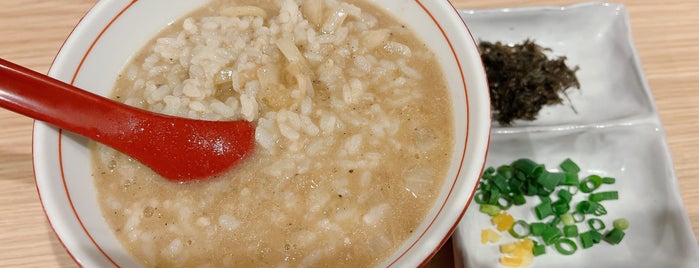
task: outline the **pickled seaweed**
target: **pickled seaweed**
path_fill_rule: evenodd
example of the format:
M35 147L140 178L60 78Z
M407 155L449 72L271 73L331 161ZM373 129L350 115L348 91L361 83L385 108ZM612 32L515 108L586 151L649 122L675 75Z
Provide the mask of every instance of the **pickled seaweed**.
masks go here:
M511 125L514 120L535 120L541 109L547 105L561 104L568 89L574 88L579 89L580 85L576 76L579 66L569 68L565 62L567 58L565 56L549 59L546 53L552 49L542 47L531 40L526 40L522 43L511 45L495 42L479 41L479 47L489 84L493 119L497 121L502 125Z

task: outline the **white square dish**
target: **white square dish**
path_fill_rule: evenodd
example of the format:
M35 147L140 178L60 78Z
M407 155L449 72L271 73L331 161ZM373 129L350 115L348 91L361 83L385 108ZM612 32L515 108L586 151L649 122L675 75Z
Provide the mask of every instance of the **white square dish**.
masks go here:
M612 4L580 4L568 7L551 7L483 10L461 10L462 14L476 41L498 41L508 44L522 43L525 39L531 39L543 47L552 49L550 57L567 56L566 64L570 67L577 66L581 69L576 73L581 84L581 90L572 89L567 91L570 102L564 99L564 104L545 107L540 113L536 121L517 121L510 130L522 127L555 126L564 126L597 123L605 123L632 118L642 118L652 116L654 112L654 105L649 91L644 90L647 86L630 34L629 25L624 6ZM496 121L494 127L499 127Z
M515 8L484 10L461 10L462 15L476 40L514 44L530 38L542 46L551 48L554 56L566 56L568 65L579 65L580 90L569 91L570 103L544 108L536 121L516 121L511 127L494 124L486 166L496 167L521 158L529 158L545 165L549 169L557 169L559 163L569 157L581 166L581 177L591 174L616 177L616 184L605 186L607 190L618 190L620 198L605 205L609 214L599 218L609 223L616 218L627 218L630 226L622 243L612 246L604 242L589 249L579 249L572 256L563 256L549 245L546 254L534 258L533 267L699 267L699 249L680 196L676 177L662 126L631 37L628 17L624 5L601 3L586 3L564 7ZM502 267L499 263L500 253L497 245L512 240L508 233L498 244L481 244L481 230L493 227L489 215L479 212L479 205L474 203L468 209L454 234L454 253L458 267ZM515 218L530 222L537 221L532 208L536 199L528 199L527 205L508 209Z

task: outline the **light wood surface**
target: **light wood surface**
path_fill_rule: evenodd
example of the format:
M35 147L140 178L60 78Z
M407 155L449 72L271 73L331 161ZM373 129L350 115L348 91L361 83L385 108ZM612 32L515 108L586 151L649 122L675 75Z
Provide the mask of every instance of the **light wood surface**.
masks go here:
M635 42L664 126L679 182L681 194L695 234L699 232L699 136L699 70L699 1L681 0L628 0L623 2L629 10ZM77 266L62 247L48 224L39 201L34 182L32 164L32 120L0 108L0 196L0 267L73 267ZM55 55L80 18L98 1L94 0L1 0L0 5L0 57L28 67L39 72L46 73ZM542 5L568 5L576 1L564 1L464 0L452 0L457 8L485 8ZM447 245L428 266L447 267L451 265L450 245Z

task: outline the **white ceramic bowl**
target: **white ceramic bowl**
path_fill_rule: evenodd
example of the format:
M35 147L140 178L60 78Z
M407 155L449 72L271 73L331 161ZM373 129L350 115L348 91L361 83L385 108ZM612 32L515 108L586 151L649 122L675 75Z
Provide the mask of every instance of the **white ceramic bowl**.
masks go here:
M462 216L471 199L485 161L490 131L490 108L485 75L475 43L463 21L447 0L370 0L392 14L416 32L436 53L446 74L453 103L453 112L456 134L451 165L446 182L435 204L417 230L400 249L392 254L381 266L416 266L427 261L449 237ZM91 173L91 162L86 139L37 121L34 130L33 153L37 188L48 219L64 246L78 264L88 267L138 267L137 263L131 259L112 233L100 212ZM48 75L101 95L108 95L119 73L133 54L138 51L165 26L204 4L206 0L173 1L167 0L136 1L132 0L104 0L99 2L81 21L67 40L52 65Z

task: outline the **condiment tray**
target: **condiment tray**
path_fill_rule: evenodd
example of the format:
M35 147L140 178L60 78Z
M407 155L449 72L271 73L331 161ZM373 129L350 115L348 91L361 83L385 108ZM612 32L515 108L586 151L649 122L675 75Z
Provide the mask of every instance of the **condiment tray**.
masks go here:
M530 38L543 47L551 48L550 57L566 56L568 65L581 67L577 74L581 85L580 90L570 90L564 104L544 108L536 121L517 121L511 126L502 126L494 122L486 166L496 167L524 157L546 165L547 169L558 169L558 164L568 157L581 166L581 177L594 174L616 178L616 183L599 189L619 191L619 200L604 201L608 214L599 218L609 225L616 218L627 218L630 224L623 241L617 246L602 242L589 249L578 249L574 255L564 256L548 245L546 254L534 258L533 267L699 267L699 248L683 205L663 128L633 42L626 8L622 4L599 3L583 3L564 7L537 7L478 10L459 10L476 40L515 44ZM473 202L454 233L454 253L458 267L501 267L499 260L501 256L498 245L514 239L505 232L499 243L481 244L481 230L493 227L489 216L478 211L479 205ZM532 209L539 199L528 199L527 205L508 209L515 218L531 222L538 221ZM580 231L587 231L587 225L580 223Z

